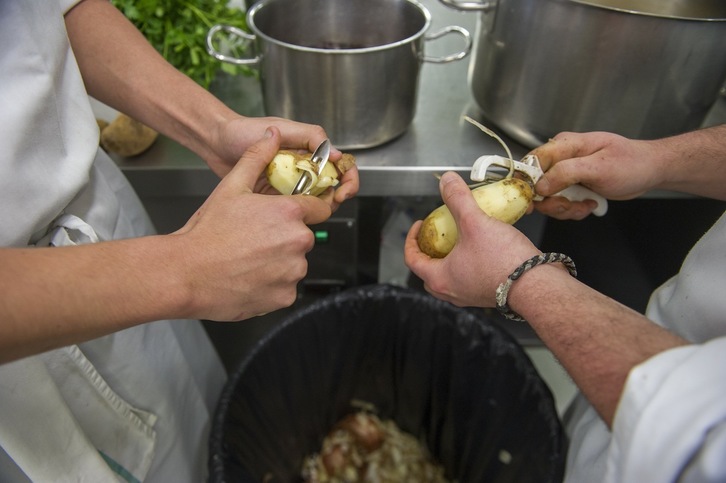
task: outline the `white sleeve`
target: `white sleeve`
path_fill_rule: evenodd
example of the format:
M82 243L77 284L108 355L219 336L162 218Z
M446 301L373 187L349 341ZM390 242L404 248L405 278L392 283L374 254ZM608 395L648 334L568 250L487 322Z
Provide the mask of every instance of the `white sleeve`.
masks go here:
M701 345L691 345L665 351L633 369L629 376L613 423L611 443L607 460L607 481L680 481L721 482L726 481L726 381L726 336Z
M82 1L83 0L58 0L61 10L62 11L64 15L76 5Z

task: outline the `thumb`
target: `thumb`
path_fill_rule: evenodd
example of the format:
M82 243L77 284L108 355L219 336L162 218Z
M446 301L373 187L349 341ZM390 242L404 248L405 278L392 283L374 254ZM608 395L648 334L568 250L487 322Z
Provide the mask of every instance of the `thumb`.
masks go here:
M453 172L447 172L441 177L439 186L442 198L452 215L457 225L460 229L460 219L468 213L475 213L480 214L482 213L473 196L470 189L462 178L457 174Z
M269 127L265 132L264 137L259 140L247 149L230 172L225 176L224 181L230 184L239 192L253 192L256 183L278 151L280 147L281 133L276 127Z

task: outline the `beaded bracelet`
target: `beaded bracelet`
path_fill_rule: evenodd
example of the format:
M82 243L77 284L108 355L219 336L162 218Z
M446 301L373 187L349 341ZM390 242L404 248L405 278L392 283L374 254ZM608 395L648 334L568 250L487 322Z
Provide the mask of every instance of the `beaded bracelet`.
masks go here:
M508 319L523 322L526 320L515 312L511 310L507 303L508 294L512 284L526 272L531 269L541 264L548 263L562 263L573 277L577 277L577 271L573 260L568 256L561 253L545 253L530 258L515 269L505 282L499 285L496 291L496 307L501 314Z

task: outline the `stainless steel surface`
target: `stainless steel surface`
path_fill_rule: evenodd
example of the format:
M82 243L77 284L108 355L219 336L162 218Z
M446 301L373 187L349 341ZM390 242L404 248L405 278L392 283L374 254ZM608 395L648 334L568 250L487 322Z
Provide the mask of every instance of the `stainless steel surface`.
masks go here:
M726 20L726 3L721 0L570 0L579 3L628 12L640 13L671 18L709 20Z
M708 0L689 2L658 1L498 0L494 9L491 1L482 4L486 11L480 14L469 79L473 95L485 116L519 142L530 147L537 146L561 131L611 131L633 138L649 139L671 135L699 127L718 97L719 89L726 78L726 4L721 0Z
M360 176L360 196L439 196L438 183L434 175L453 169L466 178L475 160L485 154L504 154L499 143L462 119L464 115L469 115L501 133L491 121L485 120L471 96L467 83L468 60L443 66L431 65L422 70L416 114L410 127L403 135L383 145L369 149L351 151L356 155ZM208 195L220 180L198 156L162 135L156 143L142 155L132 158L113 157L142 197L155 198ZM264 112L259 81L253 77L222 77L215 82L211 90L236 111L246 116L262 116ZM432 15L432 30L453 23L474 30L477 15L458 12L444 6L433 0L423 0ZM712 125L726 122L726 96L722 96L706 121ZM515 159L520 159L529 149L504 136ZM647 197L671 198L681 196L668 192L652 192ZM450 51L452 45L440 45L432 54ZM456 43L456 39L451 38L441 44Z
M726 4L721 0L567 0L572 2L628 12L635 12L658 16L676 18L721 19L726 18ZM462 11L472 11L485 12L497 8L497 0L484 1L448 0L439 0L444 4L452 8Z
M458 171L467 176L473 161L483 153L502 154L501 147L492 139L461 119L464 113L481 120L479 111L472 101L466 82L468 62L462 61L444 65L430 65L423 69L419 81L419 101L416 107L416 114L408 130L401 136L383 145L369 149L352 151L356 156L361 179L360 196L399 196L438 195L438 183L433 175L450 169ZM139 156L127 159L115 157L116 161L142 196L208 195L219 180L196 155L162 135L151 149ZM265 115L260 84L255 77L223 77L213 84L212 91L239 113L250 116ZM436 30L452 23L471 28L475 27L476 16L459 14L431 0L424 1L432 16L431 30ZM448 37L431 46L431 55L442 55L462 45L459 39ZM514 156L520 157L526 153L525 149L508 140Z
M409 126L415 113L419 75L423 62L446 63L462 59L470 52L472 44L469 32L461 27L450 27L430 35L426 35L431 23L430 12L415 0L371 0L350 3L344 8L335 0L262 0L254 5L247 14L247 22L255 37L253 58L241 59L231 58L215 50L211 38L221 29L234 34L234 29L216 25L209 30L207 45L211 55L220 60L233 63L256 63L259 70L265 109L268 114L323 126L334 144L343 149L358 149L380 145L402 134ZM427 42L439 39L444 42L449 33L464 37L464 47L446 56L425 55Z

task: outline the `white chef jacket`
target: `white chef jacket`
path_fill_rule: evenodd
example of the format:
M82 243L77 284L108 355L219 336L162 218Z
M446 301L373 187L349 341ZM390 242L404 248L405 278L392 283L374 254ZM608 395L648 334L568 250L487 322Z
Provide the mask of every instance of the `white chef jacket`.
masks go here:
M566 478L567 482L726 482L726 295L726 212L691 250L684 262L679 273L654 292L649 302L646 316L695 344L672 349L653 357L634 368L629 375L610 431L583 397L578 398L566 417L571 435Z
M117 332L106 337L0 365L0 481L119 481L200 482L206 478L207 439L211 414L226 377L222 366L199 321L161 321ZM53 246L86 243L152 234L153 228L132 188L112 161L98 147L98 128L64 28L63 14L74 1L0 1L0 154L0 246ZM84 273L65 273L58 277L81 277Z

